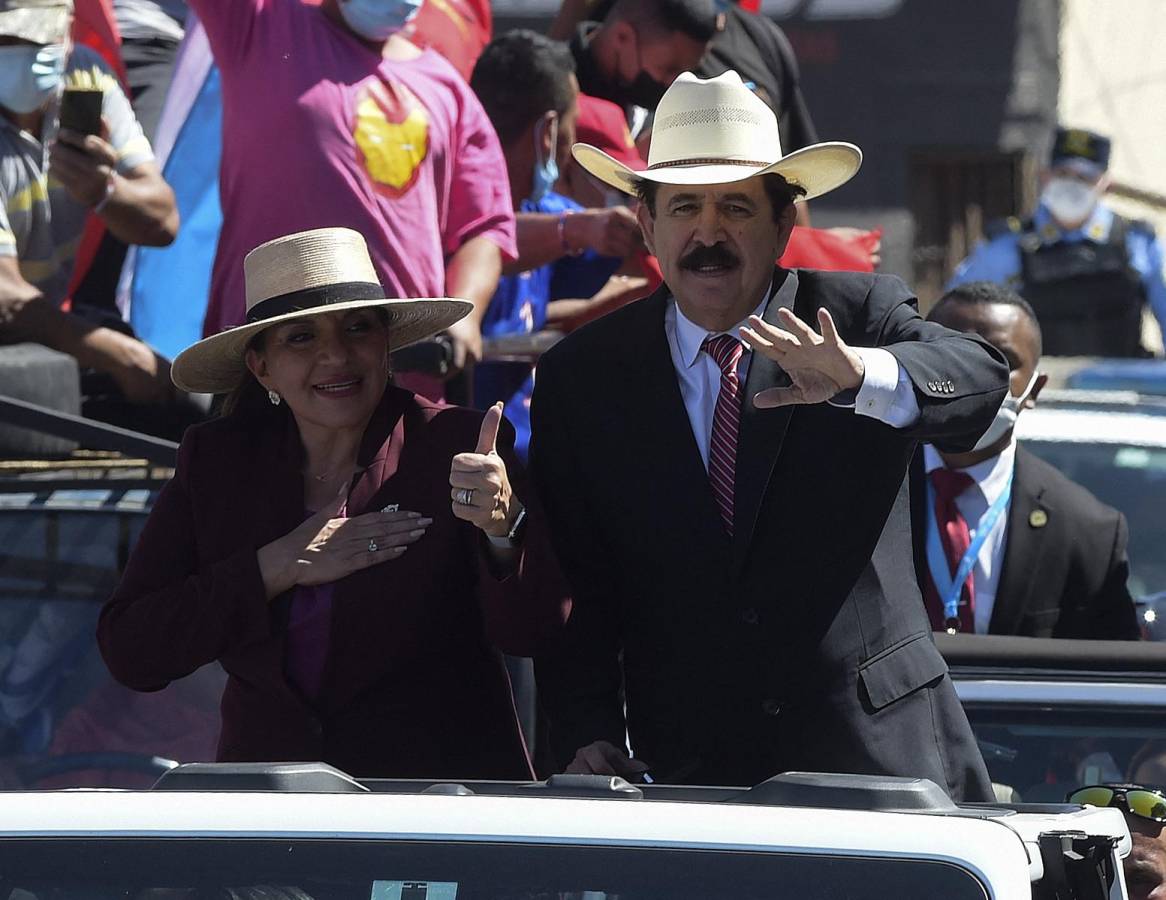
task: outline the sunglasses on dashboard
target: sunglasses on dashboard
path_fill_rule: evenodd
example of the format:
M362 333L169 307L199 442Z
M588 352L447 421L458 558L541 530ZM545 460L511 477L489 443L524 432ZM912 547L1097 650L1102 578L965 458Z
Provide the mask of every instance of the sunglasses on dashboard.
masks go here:
M1068 794L1067 802L1098 807L1116 807L1136 816L1158 823L1166 823L1166 797L1160 791L1139 787L1121 787L1094 785L1080 788Z

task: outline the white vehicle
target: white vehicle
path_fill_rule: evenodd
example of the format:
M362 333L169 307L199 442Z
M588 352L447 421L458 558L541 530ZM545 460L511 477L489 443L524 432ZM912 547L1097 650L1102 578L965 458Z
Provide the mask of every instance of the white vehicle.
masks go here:
M1166 555L1162 551L1166 528L1162 512L1166 507L1166 397L1123 391L1069 390L1043 390L1036 407L1019 416L1015 434L1023 446L1096 495L1101 500L1125 514L1129 528L1130 592L1139 602L1145 632L1152 639L1166 638L1166 627L1155 622L1166 609Z
M929 781L846 775L786 774L751 789L638 786L602 776L560 776L535 784L358 781L323 765L191 764L164 774L153 791L62 791L5 794L0 803L0 900L203 900L577 900L835 898L854 900L1033 898L1120 900L1126 896L1120 860L1131 851L1129 833L1119 810L1060 806L1023 807L955 806Z

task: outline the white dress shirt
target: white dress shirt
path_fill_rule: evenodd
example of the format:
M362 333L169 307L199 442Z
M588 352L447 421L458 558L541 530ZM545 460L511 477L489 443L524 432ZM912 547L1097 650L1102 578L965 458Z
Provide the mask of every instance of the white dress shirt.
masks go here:
M747 323L747 317L726 332L710 332L688 319L672 298L665 313L665 330L686 411L706 470L713 419L720 388L721 372L715 360L700 349L706 337L723 333L740 339L740 328ZM860 414L875 418L893 427L902 428L914 423L920 414L913 385L892 354L881 348L854 347L854 351L862 358L865 370L864 379L853 404L833 404L853 408ZM744 391L752 352L748 344L742 341L744 349L738 368L739 380ZM762 316L771 291L767 290L765 296L751 315ZM743 403L751 402L751 398L742 397Z
M1014 470L1016 441L1011 441L999 455L962 470L972 478L975 484L956 497L955 504L968 524L971 538L975 540L977 523L1004 491ZM1010 499L980 549L973 571L974 601L974 628L976 633L988 633L1006 547L1007 525L1011 503ZM945 466L937 450L927 443L924 447L924 467L929 476L932 471ZM928 513L928 521L933 521L933 513Z

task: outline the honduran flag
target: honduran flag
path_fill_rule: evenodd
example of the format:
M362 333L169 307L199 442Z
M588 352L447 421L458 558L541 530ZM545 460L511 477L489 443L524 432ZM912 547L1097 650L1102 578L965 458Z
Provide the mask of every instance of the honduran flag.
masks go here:
M219 72L214 63L205 33L192 10L187 19L186 32L157 131L154 150L166 180L174 191L182 224L175 242L166 248L131 247L119 287L119 308L140 338L170 359L200 338L207 307L212 269L222 220L219 196L219 174L222 140L221 90Z

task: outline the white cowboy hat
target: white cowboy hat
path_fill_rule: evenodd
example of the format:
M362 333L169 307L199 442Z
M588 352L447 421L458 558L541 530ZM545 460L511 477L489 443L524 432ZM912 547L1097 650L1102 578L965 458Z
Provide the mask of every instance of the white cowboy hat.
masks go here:
M389 351L420 341L452 325L473 310L468 300L446 298L386 299L362 235L348 228L323 228L274 239L249 252L244 261L246 288L246 323L202 340L181 352L172 364L171 379L180 389L194 393L225 393L239 385L246 370L244 358L248 343L260 332L282 322L312 315L366 308L382 308L388 317Z
M844 184L858 171L862 160L861 149L847 142L816 143L783 157L777 120L772 110L743 83L737 72L729 71L707 81L687 72L680 75L666 91L656 110L646 169L637 172L592 145L577 143L571 148L576 161L599 180L626 193L635 194L635 183L641 179L671 185L725 184L763 174L775 173L806 190L804 200L819 196Z

